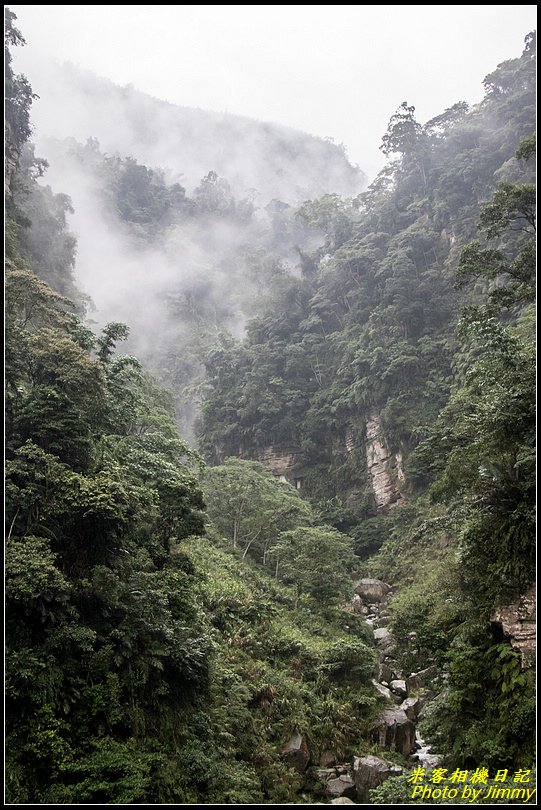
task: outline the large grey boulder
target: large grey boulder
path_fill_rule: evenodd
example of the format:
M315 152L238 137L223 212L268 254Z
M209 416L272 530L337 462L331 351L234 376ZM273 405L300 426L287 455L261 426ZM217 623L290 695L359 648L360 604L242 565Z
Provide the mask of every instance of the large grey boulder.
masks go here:
M295 732L282 749L282 757L289 766L302 773L306 770L310 760L310 753L306 741L300 733Z
M377 741L382 748L391 748L406 756L413 752L416 747L415 728L413 722L409 719L404 710L398 707L391 707L383 711L377 720L373 735L375 741Z
M372 683L374 687L378 692L382 696L387 699L392 700L394 696L388 688L374 679L372 679Z
M387 779L392 776L396 776L402 774L402 769L378 757L372 756L354 757L354 777L357 796L360 803L369 803L370 799L369 795L369 791L383 783Z
M406 680L406 686L409 694L414 691L417 691L422 688L427 686L432 679L438 674L438 666L432 665L416 673L412 673Z
M391 588L388 584L382 581L375 579L364 578L358 582L354 589L355 593L359 595L363 601L368 604L373 603L379 603L384 601Z
M407 698L407 689L405 680L401 679L393 679L389 684L391 691L398 695L402 698Z
M416 697L408 697L400 704L399 708L403 710L408 718L413 721L417 719L420 709L422 705L420 698Z
M332 804L338 804L343 805L345 804L350 805L354 805L355 803L350 798L344 797L337 797L339 798L335 798L329 803Z
M317 779L321 781L326 781L332 778L336 777L337 774L335 768L327 768L323 769L317 769L314 774Z
M396 652L396 642L390 630L386 627L382 627L374 630L374 637L379 654L384 656L390 656Z
M354 781L351 776L345 774L333 779L329 780L326 785L326 794L333 798L338 798L345 797L350 798L355 797L356 794Z

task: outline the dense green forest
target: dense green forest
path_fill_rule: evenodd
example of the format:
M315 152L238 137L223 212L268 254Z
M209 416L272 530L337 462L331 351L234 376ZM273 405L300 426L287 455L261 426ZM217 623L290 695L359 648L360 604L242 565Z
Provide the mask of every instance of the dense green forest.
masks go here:
M299 205L275 198L259 210L254 196L241 196L211 167L191 191L129 154L107 154L96 139L81 144L73 138L51 145L71 172L84 178L111 229L153 268L146 297L154 320L148 334L137 336L121 312L96 328L91 302L76 282L77 240L70 230L71 198L46 184L47 163L31 145L33 87L12 69L12 51L26 43L7 8L5 36L6 274L5 288L6 532L6 799L8 803L317 803L331 800L330 781L348 780L354 757L379 757L397 767L369 796L373 803L412 803L410 750L386 743L374 730L393 697L383 682L431 670L419 726L444 768L531 773L535 755L535 680L531 641L515 631L530 603L535 570L535 34L528 34L522 55L501 64L485 78L485 100L471 109L461 101L421 126L407 101L392 115L381 147L389 162L366 191L349 199L330 192ZM366 610L356 609L359 579L389 583L388 616L378 632L392 632L394 657L382 658ZM160 269L189 254L193 260L188 276ZM366 794L351 782L356 801Z

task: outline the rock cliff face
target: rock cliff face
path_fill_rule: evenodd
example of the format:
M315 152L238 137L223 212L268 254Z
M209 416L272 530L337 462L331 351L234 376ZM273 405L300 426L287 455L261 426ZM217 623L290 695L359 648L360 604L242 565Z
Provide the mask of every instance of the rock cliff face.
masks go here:
M260 450L257 454L257 459L274 475L281 480L286 481L300 489L302 485L302 479L297 472L296 468L298 464L300 453L299 449L294 447L276 447L270 446Z
M533 666L535 659L536 633L536 596L535 585L532 585L529 590L516 601L497 610L492 619L501 625L504 633L509 637L512 647L521 653L523 667Z
M367 422L363 449L362 435L357 438L351 428L347 429L344 437L337 445L332 447L332 455L338 458L343 451L350 456L354 453L365 453L368 475L372 487L377 511L384 511L404 500L404 494L401 488L404 477L402 456L400 452L393 453L389 449L382 429L380 415L372 414ZM257 450L255 456L266 468L282 481L290 483L298 489L303 489L303 454L298 446L270 446ZM354 499L359 496L358 491L350 488L349 497Z
M391 453L388 447L382 430L380 417L373 414L366 424L366 451L367 467L371 480L378 512L385 509L403 500L403 496L399 488L399 483L404 480L404 476L401 453Z

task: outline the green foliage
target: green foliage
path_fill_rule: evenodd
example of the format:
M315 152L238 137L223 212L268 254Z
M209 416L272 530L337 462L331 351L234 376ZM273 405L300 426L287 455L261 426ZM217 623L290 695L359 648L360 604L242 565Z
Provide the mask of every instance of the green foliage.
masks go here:
M434 496L443 499L458 498L467 509L462 531L463 559L466 570L473 572L482 566L484 573L483 589L493 598L504 589L519 591L527 587L533 576L534 545L533 536L534 473L533 459L535 406L535 365L532 347L513 334L512 330L490 319L483 322L474 322L466 327L467 333L475 339L478 356L471 364L463 387L452 397L448 406L442 413L440 433L445 447L449 448L444 471L433 489Z
M96 336L79 321L84 298L73 286L75 240L66 228L71 201L36 182L46 168L28 145L32 91L25 78L12 75L9 47L24 43L6 9L6 155L7 159L6 394L6 735L7 797L12 803L240 804L295 803L313 790L311 780L288 767L281 750L294 731L304 735L313 763L328 749L342 760L364 750L379 703L370 681L376 670L371 637L362 617L345 609L360 556L367 571L393 583L392 624L405 667L416 669L436 661L449 675L424 722L433 745L457 765L530 766L534 731L531 675L491 619L497 599L523 591L533 575L534 417L533 287L534 271L532 157L535 95L534 36L529 36L521 59L506 61L485 79L486 99L471 110L461 101L421 127L405 101L391 119L381 149L395 157L363 196L351 201L329 194L293 209L276 199L255 219L252 199L236 200L227 181L211 170L189 199L183 187L132 158L107 157L95 141L68 144L69 158L90 168L110 217L139 248L161 241L171 257L204 243L208 260L198 273L164 292L171 318L152 363L192 408L204 394L200 427L202 451L213 464L198 481L205 465L176 433L174 407L136 358L116 355L116 343L129 337L127 325L112 321ZM407 468L406 502L386 514L377 514L366 460L365 427L378 417L391 452L402 453ZM271 451L295 460L289 468L316 510L292 486L278 481L258 463L228 456L263 457ZM374 803L409 803L404 776L373 791ZM256 309L242 342L226 331ZM297 275L288 270L293 245L301 261ZM218 271L227 273L227 288L216 282ZM476 220L484 234L474 242ZM453 328L465 303L458 333Z
M498 282L490 293L488 305L489 311L497 313L504 307L515 307L533 301L535 296L535 209L536 199L535 186L531 183L518 183L501 182L495 191L492 202L484 206L481 212L478 227L485 231L488 239L506 236L508 244L502 249L489 248L483 249L478 242L473 242L462 251L457 274L457 284L461 285L473 277L483 277ZM530 156L532 151L526 138L522 143L525 149L517 148L517 155ZM509 249L513 250L514 256L509 258ZM519 236L509 240L515 233Z
M535 133L522 139L517 148L515 155L517 160L524 160L526 161L535 156L536 150L536 135Z
M333 529L316 527L300 527L289 531L282 532L271 549L272 556L276 562L276 576L281 578L286 583L295 584L297 598L305 594L321 604L333 604L346 596L350 588L349 575L356 562L352 552L351 543L348 537Z
M303 780L281 761L280 749L296 729L306 734L314 762L320 752L330 748L347 757L354 751L362 730L367 729L376 708L376 700L368 686L374 671L374 656L352 614L339 607L327 607L324 615L315 602L307 612L306 606L295 607L297 599L295 590L278 583L247 557L242 562L231 552L216 546L217 538L182 543L180 548L190 556L196 566L203 565L207 573L202 588L203 604L214 626L216 650L211 688L214 699L209 708L219 748L227 758L251 764L266 802L294 801Z
M324 250L332 249L336 250L350 238L352 222L354 213L350 201L340 199L337 194L327 194L318 200L305 202L296 212L296 216L312 227L322 231L325 236Z
M268 561L269 549L280 533L296 526L313 520L310 508L289 485L282 484L260 464L231 458L223 465L206 470L204 488L208 515L221 535L229 539L231 548L240 550L242 557L248 555L265 565Z
M158 754L143 752L133 743L126 743L105 737L92 741L89 753L81 760L72 762L65 770L66 781L76 783L71 790L56 784L46 793L46 801L58 803L105 803L130 804L143 802L152 795L151 788L155 769L162 764L163 757Z
M12 60L10 47L24 45L25 41L20 31L15 27L14 22L18 17L6 6L5 10L5 83L4 87L5 97L5 135L6 157L14 162L18 159L22 147L31 135L30 108L36 97L26 77L14 74L11 66Z
M94 340L65 309L65 301L29 273L13 271L10 277L9 337L18 336L9 369L13 385L11 448L6 480L8 543L7 568L7 684L8 794L14 802L86 803L237 802L249 803L294 801L304 780L283 762L280 749L298 727L307 735L315 756L326 746L351 756L377 705L368 682L374 671L373 654L355 617L338 606L349 594L349 569L353 561L346 536L316 524L315 514L291 486L282 484L256 463L233 460L206 473L205 492L216 527L209 531L223 550L193 536L203 531L203 497L196 482L201 459L176 435L169 402L133 359L114 356L114 342L126 332L122 324L111 324ZM292 590L253 568L279 539L283 543L281 567L297 587ZM217 528L230 531L230 515L238 520L237 549L232 549L232 536L218 539ZM296 609L298 589L312 598L311 608Z
M61 610L69 600L71 589L70 584L55 565L56 556L52 553L45 539L29 535L23 538L16 538L9 542L6 552L6 589L5 594L8 601L22 606L24 610L31 611L39 621L46 621L47 616L54 618L54 607Z
M496 636L496 629L478 623L463 628L455 637L450 654L450 676L448 687L431 706L424 722L424 728L436 745L441 745L452 765L482 764L492 768L515 767L530 767L534 749L535 703L532 679L522 668L520 656L507 642Z
M533 118L531 51L508 66L516 73L506 98L507 113L502 112L502 98L490 94L484 104L469 110L463 102L455 105L422 128L415 120L413 108L404 103L390 122L384 148L399 156L354 205L330 195L304 203L295 216L315 233L324 234L325 244L310 253L301 249L301 280L276 278L264 312L249 323L244 345L223 343L206 358L207 386L199 431L203 454L215 464L230 455L254 455L263 448L296 448L299 472L306 482L305 494L319 502L338 499L356 503L355 517L369 517L374 508L362 495L369 484L361 452L355 457L344 450L346 432L361 440L362 426L375 412L381 416L392 450L400 450L405 460L427 434L449 397L453 382L453 356L458 346L453 327L464 302L478 308L486 283L491 284L492 312L511 307L515 311L532 297L533 246L525 234L498 235L501 244L469 246L482 205L496 191L495 201L482 209L489 235L510 220L530 225L532 201L529 168L515 160L516 142L531 133ZM479 282L458 293L453 291L456 264L463 249L462 276ZM418 484L427 484L427 459L412 458ZM498 170L513 165L513 184L505 179L497 190ZM483 137L488 128L492 134L486 143ZM321 485L319 470L326 479Z
M204 212L210 214L215 214L228 215L233 213L235 209L235 202L228 181L219 177L216 172L210 171L202 180L200 184L194 191L194 198L199 208Z
M24 213L24 220L16 216L21 225L18 229L17 240L18 258L40 278L56 291L74 301L79 312L84 311L85 297L75 286L74 275L76 251L76 238L68 229L68 215L74 213L70 198L64 194L54 194L49 186L44 186L37 182L47 168L47 162L35 157L33 145L27 143L21 153L13 183L12 204L16 209ZM11 258L12 248L6 252Z
M103 365L108 363L113 353L118 340L125 340L129 335L129 329L126 324L120 323L110 323L103 329L102 336L97 340L98 350L98 358Z
M400 106L389 122L387 133L383 138L381 149L386 156L392 153L400 153L405 155L412 151L417 146L421 131L421 127L414 119L415 106L409 106L405 100Z
M198 456L178 437L167 401L136 363L113 357L114 341L127 333L124 324L109 324L100 340L94 340L68 311L69 303L26 269L7 268L8 459L6 476L7 564L7 736L9 740L9 795L14 802L129 802L160 799L154 768L174 751L183 715L207 692L210 643L207 630L195 606L196 586L193 569L183 568L182 557L171 558L170 542L203 531L203 501L197 483ZM156 740L156 747L142 751L137 741L143 736ZM96 344L100 347L97 360L88 355Z

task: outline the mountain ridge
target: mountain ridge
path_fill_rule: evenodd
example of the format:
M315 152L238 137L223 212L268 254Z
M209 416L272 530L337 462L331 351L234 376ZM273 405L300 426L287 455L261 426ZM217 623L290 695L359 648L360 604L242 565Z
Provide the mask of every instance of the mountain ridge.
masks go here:
M264 122L227 112L210 111L176 104L156 98L129 85L122 86L66 63L41 70L36 86L38 95L48 99L46 108L37 103L34 110L38 150L42 152L46 137L74 137L80 141L96 137L105 152L129 154L148 165L164 167L171 175L170 179L193 188L210 169L226 178L237 195L253 189L267 202L275 198L295 203L327 193L351 196L358 194L366 183L366 177L360 169L350 163L343 148L324 138L273 122Z

